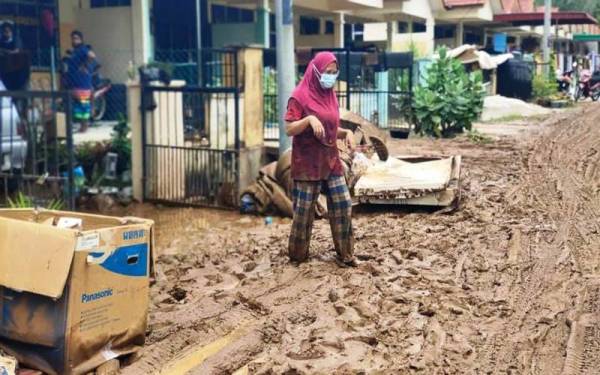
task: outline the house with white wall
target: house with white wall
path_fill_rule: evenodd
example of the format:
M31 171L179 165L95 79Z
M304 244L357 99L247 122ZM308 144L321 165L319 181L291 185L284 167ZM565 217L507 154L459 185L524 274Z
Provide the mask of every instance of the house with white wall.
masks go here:
M500 0L406 0L401 2L386 3L382 12L386 22L381 22L365 25L365 39L372 41L386 41L388 49L395 51L403 51L412 50L421 56L431 55L436 48L442 46L453 48L466 43L483 46L486 42L486 26L491 25L495 14L501 11L502 7ZM396 4L396 8L391 6Z

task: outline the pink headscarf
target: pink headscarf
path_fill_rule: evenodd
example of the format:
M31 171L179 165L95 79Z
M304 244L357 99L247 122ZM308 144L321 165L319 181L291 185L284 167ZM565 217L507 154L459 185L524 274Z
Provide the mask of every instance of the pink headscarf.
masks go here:
M323 73L328 65L333 62L338 63L334 54L330 52L318 52L308 65L302 80L293 91L291 97L295 99L304 109L305 113L314 115L321 120L330 139L328 143L331 142L331 136L335 141L335 133L337 129L339 121L339 108L335 90L331 89L323 89L320 84L318 76L315 71L315 66L319 73Z
M320 84L319 78L314 69L315 67L322 74L328 65L333 62L337 62L335 55L330 52L319 52L310 62L307 67L303 78L292 93L291 97L297 100L301 105L310 110L318 113L322 111L338 110L338 103L334 89L323 89Z

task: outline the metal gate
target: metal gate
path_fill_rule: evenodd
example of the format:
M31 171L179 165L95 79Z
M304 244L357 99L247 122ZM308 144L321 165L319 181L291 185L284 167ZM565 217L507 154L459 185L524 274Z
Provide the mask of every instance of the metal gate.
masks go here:
M360 115L383 129L408 128L409 124L407 120L412 100L413 82L413 67L414 61L412 53L393 53L370 50L330 49L326 48L295 52L298 65L297 79L301 78L310 59L317 53L321 51L332 51L338 59L340 74L335 88L340 106ZM278 140L277 92L275 51L271 49L265 49L263 54L264 68L264 134L265 140Z
M275 49L263 49L263 99L264 141L279 141L279 129L277 85L276 54Z
M237 70L237 55L235 50L218 50L206 64L210 64L210 69L205 69L205 82L211 83L204 86L188 86L178 87L145 85L142 89L142 123L144 186L144 198L150 201L190 205L221 207L232 207L237 205L239 180L240 123L240 93Z
M408 127L407 116L412 98L413 78L413 53L398 53L382 52L375 50L354 50L339 48L337 49L312 49L311 56L321 51L329 51L334 53L338 61L340 74L335 88L340 106L358 114L383 129L390 129ZM307 66L299 64L302 74Z
M73 210L75 206L74 153L71 114L71 97L68 92L34 91L0 91L0 185L2 198L0 205L8 205L11 200L20 206L27 205L46 207L53 201L54 208L64 207Z

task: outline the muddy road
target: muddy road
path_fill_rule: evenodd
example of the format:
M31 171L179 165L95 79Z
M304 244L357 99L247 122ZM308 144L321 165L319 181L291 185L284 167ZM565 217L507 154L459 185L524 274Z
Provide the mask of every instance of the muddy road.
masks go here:
M158 274L152 293L147 344L140 356L121 371L125 374L179 373L202 374L307 374L311 373L478 374L598 374L600 368L600 107L590 105L579 109L497 131L498 125L482 125L498 135L491 144L476 145L464 137L439 141L424 140L392 141L393 154L463 154L463 197L460 209L450 213L399 210L394 207L360 210L355 213L356 251L363 263L356 269L341 269L334 263L334 253L326 220L316 222L309 262L296 267L288 263L286 252L289 221L281 220L266 226L261 219L207 211L163 209L157 216Z

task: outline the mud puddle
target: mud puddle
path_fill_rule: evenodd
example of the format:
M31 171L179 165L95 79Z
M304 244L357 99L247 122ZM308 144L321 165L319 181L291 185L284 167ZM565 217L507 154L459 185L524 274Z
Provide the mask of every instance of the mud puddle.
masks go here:
M155 235L157 255L168 254L173 255L178 253L187 252L194 247L195 241L201 241L204 236L211 236L215 235L237 237L241 232L254 229L259 230L267 225L264 217L241 215L236 211L205 208L187 208L158 206L150 204L134 204L127 207L111 211L111 215L144 217L155 221ZM274 225L287 222L287 219L277 218L271 218Z

